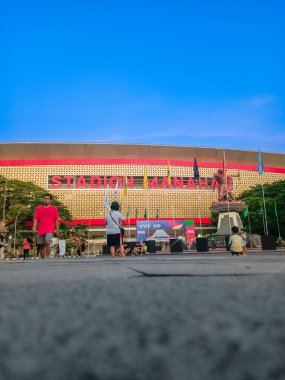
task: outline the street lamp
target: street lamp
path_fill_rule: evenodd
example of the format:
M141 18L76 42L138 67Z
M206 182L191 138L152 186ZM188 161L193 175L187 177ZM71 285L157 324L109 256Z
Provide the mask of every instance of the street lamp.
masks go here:
M27 206L23 206L23 207L19 209L18 213L16 214L15 223L14 238L14 253L15 255L16 245L16 241L17 225L17 220L19 215L22 210L26 208L30 208L32 206L28 205Z

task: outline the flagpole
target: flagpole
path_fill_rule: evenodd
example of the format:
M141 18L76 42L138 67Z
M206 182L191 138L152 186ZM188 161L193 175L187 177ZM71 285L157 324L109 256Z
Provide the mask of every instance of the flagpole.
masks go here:
M146 193L147 197L147 208L146 206L147 214L147 239L148 241L149 233L149 190L148 186L146 190L147 194Z
M193 166L193 170L194 178L196 186L196 191L197 195L196 200L197 204L199 221L200 227L200 235L204 235L202 234L201 217L201 200L199 188L198 184L198 180L200 177L198 165L196 156L194 156Z
M229 203L228 187L228 183L227 174L226 177L226 187L227 191L226 189L227 195L227 204L228 212L229 215L230 210L229 204L230 202ZM231 235L231 229L230 214L229 216L228 214L229 225L229 235Z
M262 182L261 180L262 190L263 199L264 213L264 219L265 231L265 235L268 235L268 230L267 219L267 215L265 201L264 187L263 180L263 173L261 176Z
M130 237L130 212L129 199L129 195L127 191L127 207L128 219L129 235L129 239Z
M115 187L113 197L114 195L114 201L118 201L118 180L117 178L116 186Z
M251 227L249 215L249 209L248 211L248 216L247 214L248 219L249 233L251 237Z
M175 226L176 228L175 215L175 211L173 201L173 197L171 196L171 192L170 194L171 200L172 214L173 222L173 226L175 237L176 239L177 233L176 235L176 230ZM170 187L169 190L170 192Z
M174 233L175 239L177 236L176 226L175 217L175 209L174 205L173 196L171 194L171 175L170 166L170 162L168 161L167 178L167 185L171 200L171 202L170 200L172 212L173 224Z
M145 169L144 174L143 186L146 192L145 193L145 210L147 214L145 220L146 218L147 224L147 233L146 240L148 239L149 231L149 197L148 189L149 191L148 182L148 171L146 170Z
M227 204L228 213L229 215L230 209L229 205L230 201L229 203L228 185L228 181L227 172L225 156L225 151L223 151L223 168L225 177L226 187ZM231 226L230 217L228 214L229 228L229 235L231 235Z
M198 183L198 179L195 180L196 184L196 189L197 195L196 199L197 201L198 215L199 219L200 231L201 237L203 234L202 235L201 219L201 211L200 207L201 203L201 199L199 189Z
M130 214L129 216L129 239L131 234L130 229Z
M264 231L264 235L266 235L265 226L264 212L262 203L260 204L261 208L262 218Z
M277 221L278 232L279 236L278 235L278 240L281 239L280 228L279 224L279 220L277 211L276 202L274 202L275 208L276 221Z
M262 155L259 147L258 158L258 172L261 177L262 194L263 198L264 212L264 221L265 231L265 235L268 235L267 215L266 208L265 200L264 187L264 183L263 179L264 169L262 157Z
M103 203L103 208L107 209L106 210L106 217L107 215L107 211L108 213L110 209L109 200L109 183L105 189L105 193ZM105 228L105 238L107 241L107 232Z

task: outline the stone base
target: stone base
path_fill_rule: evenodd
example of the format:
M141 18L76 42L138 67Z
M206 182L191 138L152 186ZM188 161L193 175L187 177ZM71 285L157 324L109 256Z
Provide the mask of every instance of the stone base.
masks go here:
M217 230L217 232L213 235L230 235L231 233L231 227L236 225L239 229L243 227L241 219L239 213L234 211L229 211L231 212L221 212L219 215Z
M235 211L238 212L244 211L248 207L244 202L236 201L234 202L217 202L213 203L210 209L214 212L218 213L225 212Z

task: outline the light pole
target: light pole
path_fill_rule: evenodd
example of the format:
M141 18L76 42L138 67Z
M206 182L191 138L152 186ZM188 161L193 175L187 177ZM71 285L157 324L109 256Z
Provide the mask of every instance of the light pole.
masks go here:
M17 220L19 215L22 210L26 208L30 208L32 206L28 205L27 206L23 206L23 207L19 209L18 213L16 215L15 222L14 237L14 248L13 250L15 255L16 247L16 241L17 225Z

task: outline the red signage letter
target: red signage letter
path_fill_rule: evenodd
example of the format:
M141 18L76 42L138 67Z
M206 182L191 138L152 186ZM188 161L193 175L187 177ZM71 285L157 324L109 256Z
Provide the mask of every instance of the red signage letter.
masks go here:
M67 180L67 188L70 188L71 186L71 179L74 179L74 176L66 175L62 177Z
M178 177L173 177L173 185L176 190L177 187L182 188L183 188L183 177L177 178Z
M102 183L101 177L99 176L91 176L90 181L91 188L97 188L101 187ZM94 180L98 181L97 182L97 184L94 183Z
M168 177L164 177L162 181L161 188L165 188L166 187L170 188L171 187L171 183L169 186L168 183Z
M62 182L61 184L62 177L60 176L52 176L52 180L51 187L57 189L57 188L61 188L62 186Z
M196 185L192 177L189 177L186 187L186 189L187 189L191 188L196 189Z
M208 190L208 179L206 178L205 177L203 181L202 178L199 178L198 181L199 185L199 189L202 189L203 186L205 189L206 190Z
M149 179L148 180L148 187L151 188L153 187L158 188L158 178L157 176L153 178L152 181Z
M128 178L127 179L128 187L130 188L134 188L134 177L132 176Z
M121 178L118 176L112 176L111 178L110 176L109 183L110 187L112 188L116 188L117 180L118 182L118 188L120 188L122 184Z
M88 187L85 179L84 176L81 175L78 180L76 184L76 188L82 187L86 188Z

